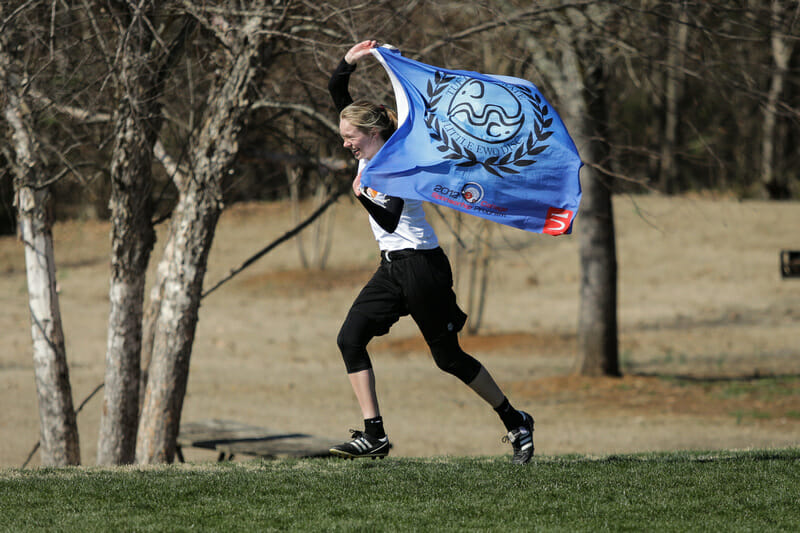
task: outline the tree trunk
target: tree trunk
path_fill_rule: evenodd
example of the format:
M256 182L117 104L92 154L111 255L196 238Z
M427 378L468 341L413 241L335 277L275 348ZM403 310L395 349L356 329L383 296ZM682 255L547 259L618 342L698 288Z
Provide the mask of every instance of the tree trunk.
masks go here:
M589 46L582 58L576 44L571 41L573 31L568 24L558 27L560 38L559 45L559 63L548 67L558 73L551 80L559 96L564 119L586 165L582 169L582 198L577 223L579 239L581 275L578 335L579 352L576 367L577 374L593 376L606 375L616 376L620 374L618 359L617 288L617 264L611 190L609 183L605 182L593 166L606 164L608 153L604 142L607 107L605 102L606 88L606 73L603 58Z
M580 356L577 372L581 375L597 376L602 375L619 376L620 372L618 361L617 312L617 269L612 202L609 184L600 179L593 170L587 168L584 172L581 214L580 251L581 277L578 340Z
M58 295L56 289L54 249L50 227L52 220L47 207L49 192L45 190L36 191L32 188L23 186L17 190L16 201L19 214L19 233L25 247L25 251L34 356L34 367L41 428L40 437L41 464L47 466L74 465L80 464L79 438L68 370Z
M4 38L0 35L0 93L4 94L6 102L4 116L11 129L16 160L14 166L16 176L14 182L19 236L25 248L25 254L32 332L35 381L39 403L41 464L47 466L80 465L80 450L75 411L73 405L56 282L54 252L51 228L53 220L48 187L40 186L40 165L36 158L38 149L25 113L27 107L20 98L20 89L15 77L10 71L11 63Z
M668 42L667 59L667 67L665 75L664 106L664 127L660 158L659 175L660 190L667 193L675 192L678 187L678 171L676 159L676 149L678 140L679 120L679 103L685 76L683 72L683 59L685 55L688 37L687 10L685 3L673 7L678 13L678 20L672 23L674 39L674 43Z
M477 334L481 326L484 312L492 252L491 247L491 237L492 223L486 220L479 221L480 226L473 250L473 256L470 262L469 281L467 304L467 312L469 319L466 330L466 334L473 335Z
M255 65L262 50L263 33L258 32L261 19L252 16L238 33L226 36L232 55L228 66L218 79L217 86L211 93L199 135L191 141L190 154L191 179L183 185L170 227L170 235L172 260L166 271L160 308L156 314L148 378L137 437L136 462L140 464L170 462L174 460L182 407L187 385L190 359L208 256L222 206L221 179L232 165L236 155L249 102L249 92L258 71Z
M153 336L152 356L148 370L148 378L137 439L136 462L141 464L173 462L182 408L188 377L190 357L195 333L203 281L206 272L207 260L221 208L221 192L218 181L211 177L209 184L191 180L189 190L182 194L174 213L170 231L174 236L173 258L164 281L164 287Z
M156 326L158 322L164 295L164 289L171 264L174 260L174 242L177 235L170 233L164 246L162 256L157 266L155 279L149 295L149 301L143 319L143 334L141 356L139 410L140 416L144 401L144 393L148 381L150 364L152 357Z
M139 408L140 358L142 339L142 321L146 271L155 239L152 221L151 186L152 148L160 127L156 72L153 60L147 56L154 38L144 18L154 19L152 5L129 14L129 22L119 58L121 95L114 119L114 147L111 163L111 196L110 203L112 227L111 246L110 306L104 394L98 441L98 464L128 464L134 461Z
M785 25L783 9L780 0L771 0L771 43L772 57L775 63L771 78L770 86L764 111L764 117L762 129L762 144L761 179L765 197L769 199L789 199L791 195L786 179L779 176L775 168L775 147L777 116L777 104L782 93L794 44L793 40L782 33L782 29Z
M143 332L141 356L139 410L140 414L143 407L144 395L148 379L149 366L152 358L154 336L163 297L165 284L170 267L174 259L175 240L176 236L174 233L169 233L164 246L162 256L157 266L155 278L149 294L149 301L143 316ZM172 178L177 190L182 190L189 181L186 170L167 154L162 144L157 141L154 147L154 154Z
M577 371L580 375L597 376L603 375L620 376L618 356L617 288L617 263L611 185L595 168L584 168L582 184L583 192L581 210L580 253L581 277L578 343L581 356ZM588 100L586 125L592 140L585 145L584 157L596 164L607 161L608 152L604 139L608 138L605 131L607 107L605 99L607 91L604 65L600 61L584 77L586 99Z
M112 257L111 262L110 305L104 398L98 446L98 464L124 464L134 462L142 386L141 371L141 356L143 341L143 307L146 273L155 239L152 219L153 211L151 196L153 152L163 148L156 142L162 124L161 105L165 78L182 55L186 44L196 25L194 18L186 17L179 21L181 27L168 49L153 45L156 39L152 27L158 3L151 0L140 4L119 17L126 19L127 27L120 44L119 102L115 118L115 143L111 164Z

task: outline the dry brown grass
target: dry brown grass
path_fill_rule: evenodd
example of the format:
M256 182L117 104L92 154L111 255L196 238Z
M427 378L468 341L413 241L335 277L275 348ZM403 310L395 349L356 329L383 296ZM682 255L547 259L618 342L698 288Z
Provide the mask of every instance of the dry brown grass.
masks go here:
M580 216L573 236L553 238L495 226L488 300L481 335L463 337L463 346L490 369L516 405L532 412L537 420L537 450L543 454L594 453L707 448L786 447L800 442L800 280L784 280L779 277L778 256L780 248L799 248L800 203L740 202L725 198L651 197L615 198L616 227L618 232L620 352L625 375L622 379L573 377L579 274L577 250ZM302 271L295 243L285 243L203 301L182 419L227 418L272 428L343 438L361 422L335 343L341 318L376 264L378 254L364 215L355 203L343 199L336 207L336 228L328 269ZM405 319L372 346L383 413L398 456L506 454L497 417L461 383L435 369L412 321ZM77 404L103 379L108 301L108 224L92 221L60 223L55 230L58 276L73 394ZM0 406L0 466L19 466L38 437L38 417L33 377L22 246L13 237L0 238ZM210 258L208 287L264 245L292 227L291 210L283 204L236 205L223 214ZM100 398L90 401L79 418L84 463L94 465ZM428 211L451 258L455 257L453 240L435 212ZM466 263L455 264L461 306L466 306ZM214 460L214 454L189 452L188 459ZM468 242L473 236L472 219L463 233Z

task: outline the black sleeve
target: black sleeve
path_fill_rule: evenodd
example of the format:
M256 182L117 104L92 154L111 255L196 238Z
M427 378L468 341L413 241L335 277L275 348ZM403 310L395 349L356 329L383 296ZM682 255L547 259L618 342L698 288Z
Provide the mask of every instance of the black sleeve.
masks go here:
M404 204L404 199L388 196L385 206L378 205L367 198L364 193L357 197L373 219L387 232L393 233L398 225ZM353 101L348 89L350 76L356 68L356 64L351 65L342 59L328 82L328 89L339 113Z
M345 107L353 102L353 100L348 89L350 76L356 68L356 64L350 65L343 58L331 76L328 83L328 88L337 109L337 112L341 112Z
M366 194L363 193L357 197L373 219L388 233L393 233L396 229L399 222L404 204L404 199L395 197L388 196L385 206L378 205L366 197Z

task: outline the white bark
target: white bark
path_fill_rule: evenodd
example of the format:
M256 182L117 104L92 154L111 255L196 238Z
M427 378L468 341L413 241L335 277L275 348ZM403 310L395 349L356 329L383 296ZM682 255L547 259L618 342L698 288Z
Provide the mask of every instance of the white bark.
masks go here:
M191 355L208 256L222 205L221 178L233 163L250 101L250 90L258 71L255 64L262 52L263 36L260 17L253 16L238 30L223 35L230 51L229 62L211 92L199 133L191 140L190 155L191 179L185 183L173 214L168 240L172 259L167 267L158 311L153 313L156 320L152 336L152 353L137 437L136 462L140 464L173 462L183 403L186 390Z
M38 187L40 167L36 156L38 149L27 120L27 108L20 96L20 87L11 71L11 59L7 51L5 39L0 36L0 93L5 94L4 116L11 130L15 157L13 164L15 172L15 204L17 209L19 236L24 245L29 298L35 381L39 404L40 426L40 452L42 465L76 465L80 463L80 451L75 411L73 405L56 282L56 270L51 229L53 220L49 204L49 190L45 187Z
M155 237L151 219L152 209L149 196L152 185L151 170L153 158L152 149L160 124L160 107L155 96L157 62L148 52L154 39L146 19L154 13L152 5L140 5L138 9L127 14L129 24L120 45L118 104L114 117L114 148L111 161L111 191L110 205L112 226L111 239L111 270L109 294L110 306L107 341L104 396L98 439L98 465L128 464L134 461L139 408L140 359L142 340L142 321L146 271ZM121 20L127 15L120 12Z
M40 429L40 452L42 465L80 465L79 440L72 398L58 295L56 291L55 265L52 235L39 214L47 200L45 192L36 192L28 187L22 187L17 194L19 233L25 247L25 255L33 347L33 356L36 387L39 403Z
M221 202L212 196L203 198L209 192L193 190L182 196L175 210L170 232L173 239L172 260L168 266L153 334L152 355L148 370L148 377L137 438L136 462L140 464L171 462L174 458L176 442L188 376L190 358L197 322L200 297L207 259L219 214L222 208Z

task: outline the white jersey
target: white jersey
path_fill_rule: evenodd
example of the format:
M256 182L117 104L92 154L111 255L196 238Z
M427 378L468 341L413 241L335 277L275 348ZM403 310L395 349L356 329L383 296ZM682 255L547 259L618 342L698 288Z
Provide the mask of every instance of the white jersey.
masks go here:
M404 199L404 204L397 227L393 233L387 233L370 215L369 220L376 240L381 251L392 251L404 249L433 249L439 246L437 235L426 218L423 206L424 201ZM377 205L384 206L387 201L387 195L370 188L360 187L363 195ZM366 164L368 160L359 160L359 173Z

